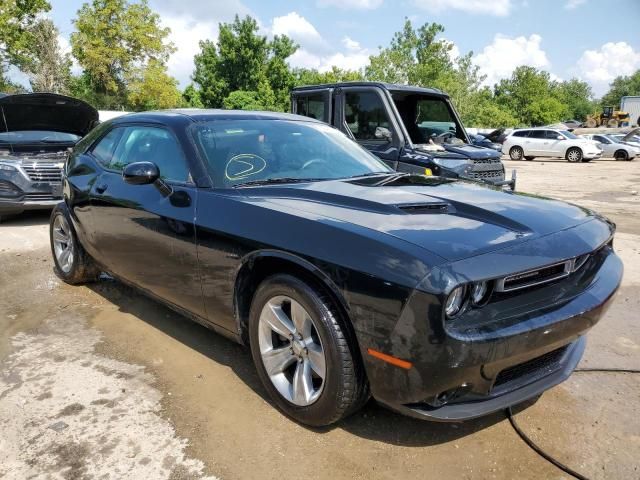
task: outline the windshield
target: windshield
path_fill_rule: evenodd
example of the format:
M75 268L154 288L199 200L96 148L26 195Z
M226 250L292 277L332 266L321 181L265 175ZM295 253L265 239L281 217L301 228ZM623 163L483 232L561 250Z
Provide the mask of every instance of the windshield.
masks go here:
M15 144L13 145L22 144L47 143L76 143L81 137L73 134L51 131L12 131L10 132L0 132L0 143Z
M561 132L566 138L571 139L578 139L578 137L574 134L568 131L564 130L561 131Z
M618 138L612 135L606 135L605 138L614 143L622 143L621 138Z
M194 136L197 144L205 156L216 187L231 187L250 182L286 179L293 181L337 179L377 173L389 173L394 172L380 160L338 131L329 126L317 123L281 120L236 120L232 121L213 121L194 125Z
M413 144L425 144L432 140L436 143L459 143L467 141L462 127L457 121L447 101L443 98L417 94L393 93L393 99Z

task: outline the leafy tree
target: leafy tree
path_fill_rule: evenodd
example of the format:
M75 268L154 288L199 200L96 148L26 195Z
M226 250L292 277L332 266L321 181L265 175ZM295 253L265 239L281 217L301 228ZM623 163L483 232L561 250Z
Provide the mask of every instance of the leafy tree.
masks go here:
M21 85L15 83L10 80L6 77L6 67L0 64L0 93L10 94L25 93L26 89Z
M127 98L129 107L134 110L139 111L165 109L179 107L183 105L183 98L178 88L178 83L176 79L167 74L167 68L162 62L155 60L151 60L148 65L136 72L128 82L128 94Z
M520 66L515 69L510 78L501 80L495 87L495 97L498 104L510 112L516 119L519 124L526 125L542 125L560 121L568 114L568 107L555 97L555 92L557 88L557 83L551 81L549 72L541 71L529 66Z
M296 52L297 46L287 36L276 36L269 42L266 37L258 34L258 25L255 19L248 16L241 20L237 15L233 23L221 24L217 42L206 40L200 42L200 52L194 58L195 68L192 81L198 86L200 99L206 107L219 107L230 103L229 95L237 91L246 92L232 97L234 103L238 99L260 98L260 104L280 110L287 110L289 90L294 84L294 78L285 60ZM275 95L275 100L271 100L271 95ZM248 103L254 105L253 100Z
M640 70L638 70L630 76L619 76L615 78L611 84L608 92L603 97L601 101L602 106L614 106L618 109L623 96L629 96L640 95Z
M36 52L31 48L33 40L31 28L36 22L38 14L49 11L51 7L47 0L1 0L0 5L0 63L4 65L8 63L21 67L30 61Z
M103 102L99 106L125 105L126 101L126 80L136 70L153 61L164 63L175 48L165 40L171 30L160 27L160 17L150 9L146 0L142 0L138 3L130 3L126 0L92 0L92 3L84 3L73 22L77 30L71 36L72 53L84 70L83 82L88 82L96 100Z
M186 107L197 108L205 108L200 96L200 93L193 84L189 84L185 89L182 95L183 97L184 103Z
M470 108L466 112L463 121L465 125L481 128L490 128L509 127L517 125L517 120L508 110L501 106L495 101L492 91L487 86L473 95L473 100Z
M379 54L370 56L370 63L365 69L365 76L367 80L373 80L422 86L433 86L440 80L451 73L453 66L449 53L453 47L451 43L435 38L444 31L444 26L435 23L431 24L426 23L416 31L409 19L406 19L402 31L396 32L389 47L381 49Z
M567 116L571 119L585 120L587 115L591 114L594 109L593 93L591 88L588 83L573 78L569 80L559 83L555 93L557 97L567 108Z
M315 69L300 68L293 71L295 79L294 83L296 86L321 84L342 82L363 80L364 76L362 72L358 71L346 70L333 66L331 70L326 72L320 72Z
M41 19L32 27L31 31L33 42L33 50L39 53L23 69L29 78L32 90L38 92L67 93L71 74L71 66L72 62L69 54L62 53L58 42L58 30L50 19Z

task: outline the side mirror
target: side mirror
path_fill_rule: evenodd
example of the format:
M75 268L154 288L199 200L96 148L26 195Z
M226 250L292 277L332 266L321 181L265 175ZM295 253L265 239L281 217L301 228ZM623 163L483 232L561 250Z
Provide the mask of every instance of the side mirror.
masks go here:
M375 135L375 138L380 139L384 139L388 141L391 141L392 137L390 130L384 127L376 127L374 135Z
M151 184L157 181L160 177L160 171L156 164L149 162L136 162L126 165L122 174L125 182L134 185L142 185Z
M566 139L561 135L559 135L555 138L557 138L557 140L562 140Z

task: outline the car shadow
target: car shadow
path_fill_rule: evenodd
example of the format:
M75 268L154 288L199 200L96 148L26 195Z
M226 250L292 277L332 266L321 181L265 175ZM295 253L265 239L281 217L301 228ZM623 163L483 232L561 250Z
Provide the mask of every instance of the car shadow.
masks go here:
M228 367L250 388L263 399L273 405L256 372L249 349L234 342L195 322L189 320L136 290L115 280L102 278L99 282L87 285L91 290L118 307L121 312L130 314L217 363ZM505 414L500 412L477 419L454 423L424 421L404 416L389 410L370 400L360 411L332 426L319 428L314 428L302 425L305 429L321 434L326 433L338 428L362 438L399 446L421 447L446 443L472 434L505 420ZM514 408L515 413L535 403L537 399Z
M32 211L28 211L15 215L8 215L0 214L1 219L0 228L3 226L12 226L23 227L36 226L46 224L48 225L51 214L51 210L34 210Z

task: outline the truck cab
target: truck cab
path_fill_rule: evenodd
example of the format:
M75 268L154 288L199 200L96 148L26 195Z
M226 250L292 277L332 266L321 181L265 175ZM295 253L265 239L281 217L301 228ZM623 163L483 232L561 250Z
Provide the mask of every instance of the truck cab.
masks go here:
M292 112L301 115L321 120L337 128L398 171L455 178L465 178L501 186L508 185L514 188L515 180L505 181L505 171L500 152L472 144L447 94L439 90L378 82L345 82L340 83L298 87L293 90L291 96Z

